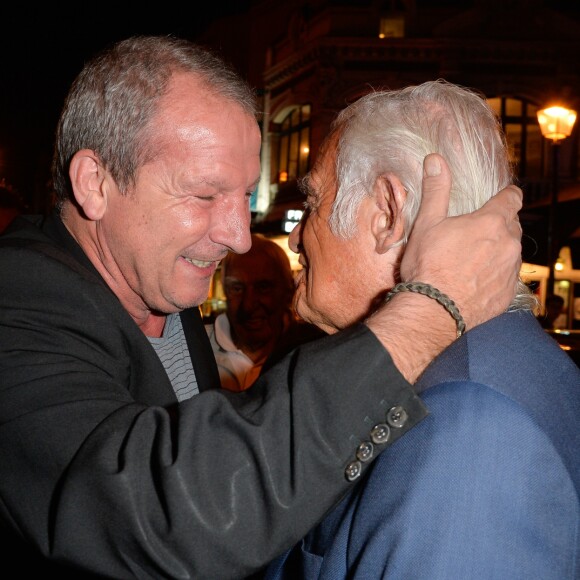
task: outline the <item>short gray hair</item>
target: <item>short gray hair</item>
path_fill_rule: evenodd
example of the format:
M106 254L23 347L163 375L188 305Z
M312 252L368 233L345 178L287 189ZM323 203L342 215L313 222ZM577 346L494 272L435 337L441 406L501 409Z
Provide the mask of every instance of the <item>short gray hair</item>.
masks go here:
M452 176L449 215L458 215L474 211L479 208L496 193L514 181L505 138L498 119L490 109L483 96L472 90L441 80L436 80L398 90L375 91L361 98L339 113L331 128L331 134L338 136L336 171L338 187L329 222L333 234L347 239L356 233L356 216L361 202L365 196L372 196L374 184L379 176L389 173L397 174L407 192L407 197L403 211L405 222L405 237L400 243L407 242L421 203L423 160L428 153L439 153L447 160ZM513 307L534 308L536 303L527 286L519 281Z
M211 91L237 103L252 116L256 115L256 100L254 91L228 64L211 52L186 40L167 36L136 36L116 43L99 54L86 64L71 86L57 128L53 167L53 182L59 207L73 195L68 174L70 161L75 153L82 149L91 149L97 153L123 193L134 183L136 172L152 155L146 130L154 119L159 101L167 91L171 76L178 71L198 75Z

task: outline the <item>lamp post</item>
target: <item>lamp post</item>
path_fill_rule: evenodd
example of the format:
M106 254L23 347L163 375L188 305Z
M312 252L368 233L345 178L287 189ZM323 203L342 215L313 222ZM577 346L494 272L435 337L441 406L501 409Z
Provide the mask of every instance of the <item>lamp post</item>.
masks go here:
M555 226L558 200L559 154L560 142L571 134L577 116L576 111L559 106L552 106L538 111L537 115L542 135L552 141L552 182L551 201L549 215L547 243L547 264L549 274L547 292L548 296L554 292L555 275L554 270L557 253L555 234Z

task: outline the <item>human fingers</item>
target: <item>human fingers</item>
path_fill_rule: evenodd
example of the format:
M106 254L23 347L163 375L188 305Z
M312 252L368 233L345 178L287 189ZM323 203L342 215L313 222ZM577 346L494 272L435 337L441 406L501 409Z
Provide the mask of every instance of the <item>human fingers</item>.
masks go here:
M439 222L447 216L451 186L451 175L447 164L443 157L437 154L429 154L424 158L423 171L421 205L415 223L414 230L421 230Z
M464 216L459 216L458 222L467 218L464 225L468 226L469 236L464 235L464 250L470 258L463 266L473 270L464 272L461 280L470 280L471 284L457 289L457 295L463 307L465 320L470 328L504 311L512 301L515 291L522 262L521 251L522 228L517 214L522 207L523 193L517 186L508 186L494 196L478 210ZM469 288L475 289L470 298ZM465 296L461 296L462 291L466 291Z
M483 212L488 211L498 212L505 217L507 223L515 220L519 222L518 218L518 214L522 207L523 201L523 193L521 189L514 185L509 185L492 197L483 205L481 209Z
M424 159L421 204L400 265L400 273L402 281L413 280L425 272L425 265L429 270L430 266L426 262L425 257L432 254L429 249L433 247L432 238L438 227L447 217L451 185L451 175L445 159L437 154L430 154Z
M507 227L506 232L515 240L520 244L522 237L522 229L518 214L522 207L523 199L523 193L521 189L514 185L510 185L499 192L491 198L475 213L494 215L504 220Z

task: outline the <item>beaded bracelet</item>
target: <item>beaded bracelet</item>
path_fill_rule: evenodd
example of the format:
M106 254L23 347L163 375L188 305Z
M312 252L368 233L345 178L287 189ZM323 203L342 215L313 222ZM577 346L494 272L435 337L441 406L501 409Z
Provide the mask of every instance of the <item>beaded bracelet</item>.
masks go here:
M445 308L456 322L457 332L457 338L461 337L466 329L465 322L456 305L448 296L442 293L434 287L426 283L416 282L405 282L396 284L387 295L385 299L385 303L389 301L396 293L408 291L425 295L435 300Z

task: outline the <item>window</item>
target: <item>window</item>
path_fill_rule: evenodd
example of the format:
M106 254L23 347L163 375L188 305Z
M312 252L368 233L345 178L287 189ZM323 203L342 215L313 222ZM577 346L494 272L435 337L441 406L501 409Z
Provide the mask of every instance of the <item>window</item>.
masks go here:
M544 151L541 133L537 119L537 111L539 107L524 99L509 97L497 97L486 100L494 112L500 119L505 132L509 150L510 160L516 169L516 174L520 179L524 178L528 181L541 179L543 175Z
M311 107L309 103L293 108L279 124L277 152L273 150L273 154L278 159L273 159L276 169L276 180L277 184L295 180L303 176L308 172L310 165L310 117Z
M405 20L404 16L392 16L388 17L380 18L379 33L378 37L382 39L391 38L403 38L405 35Z

